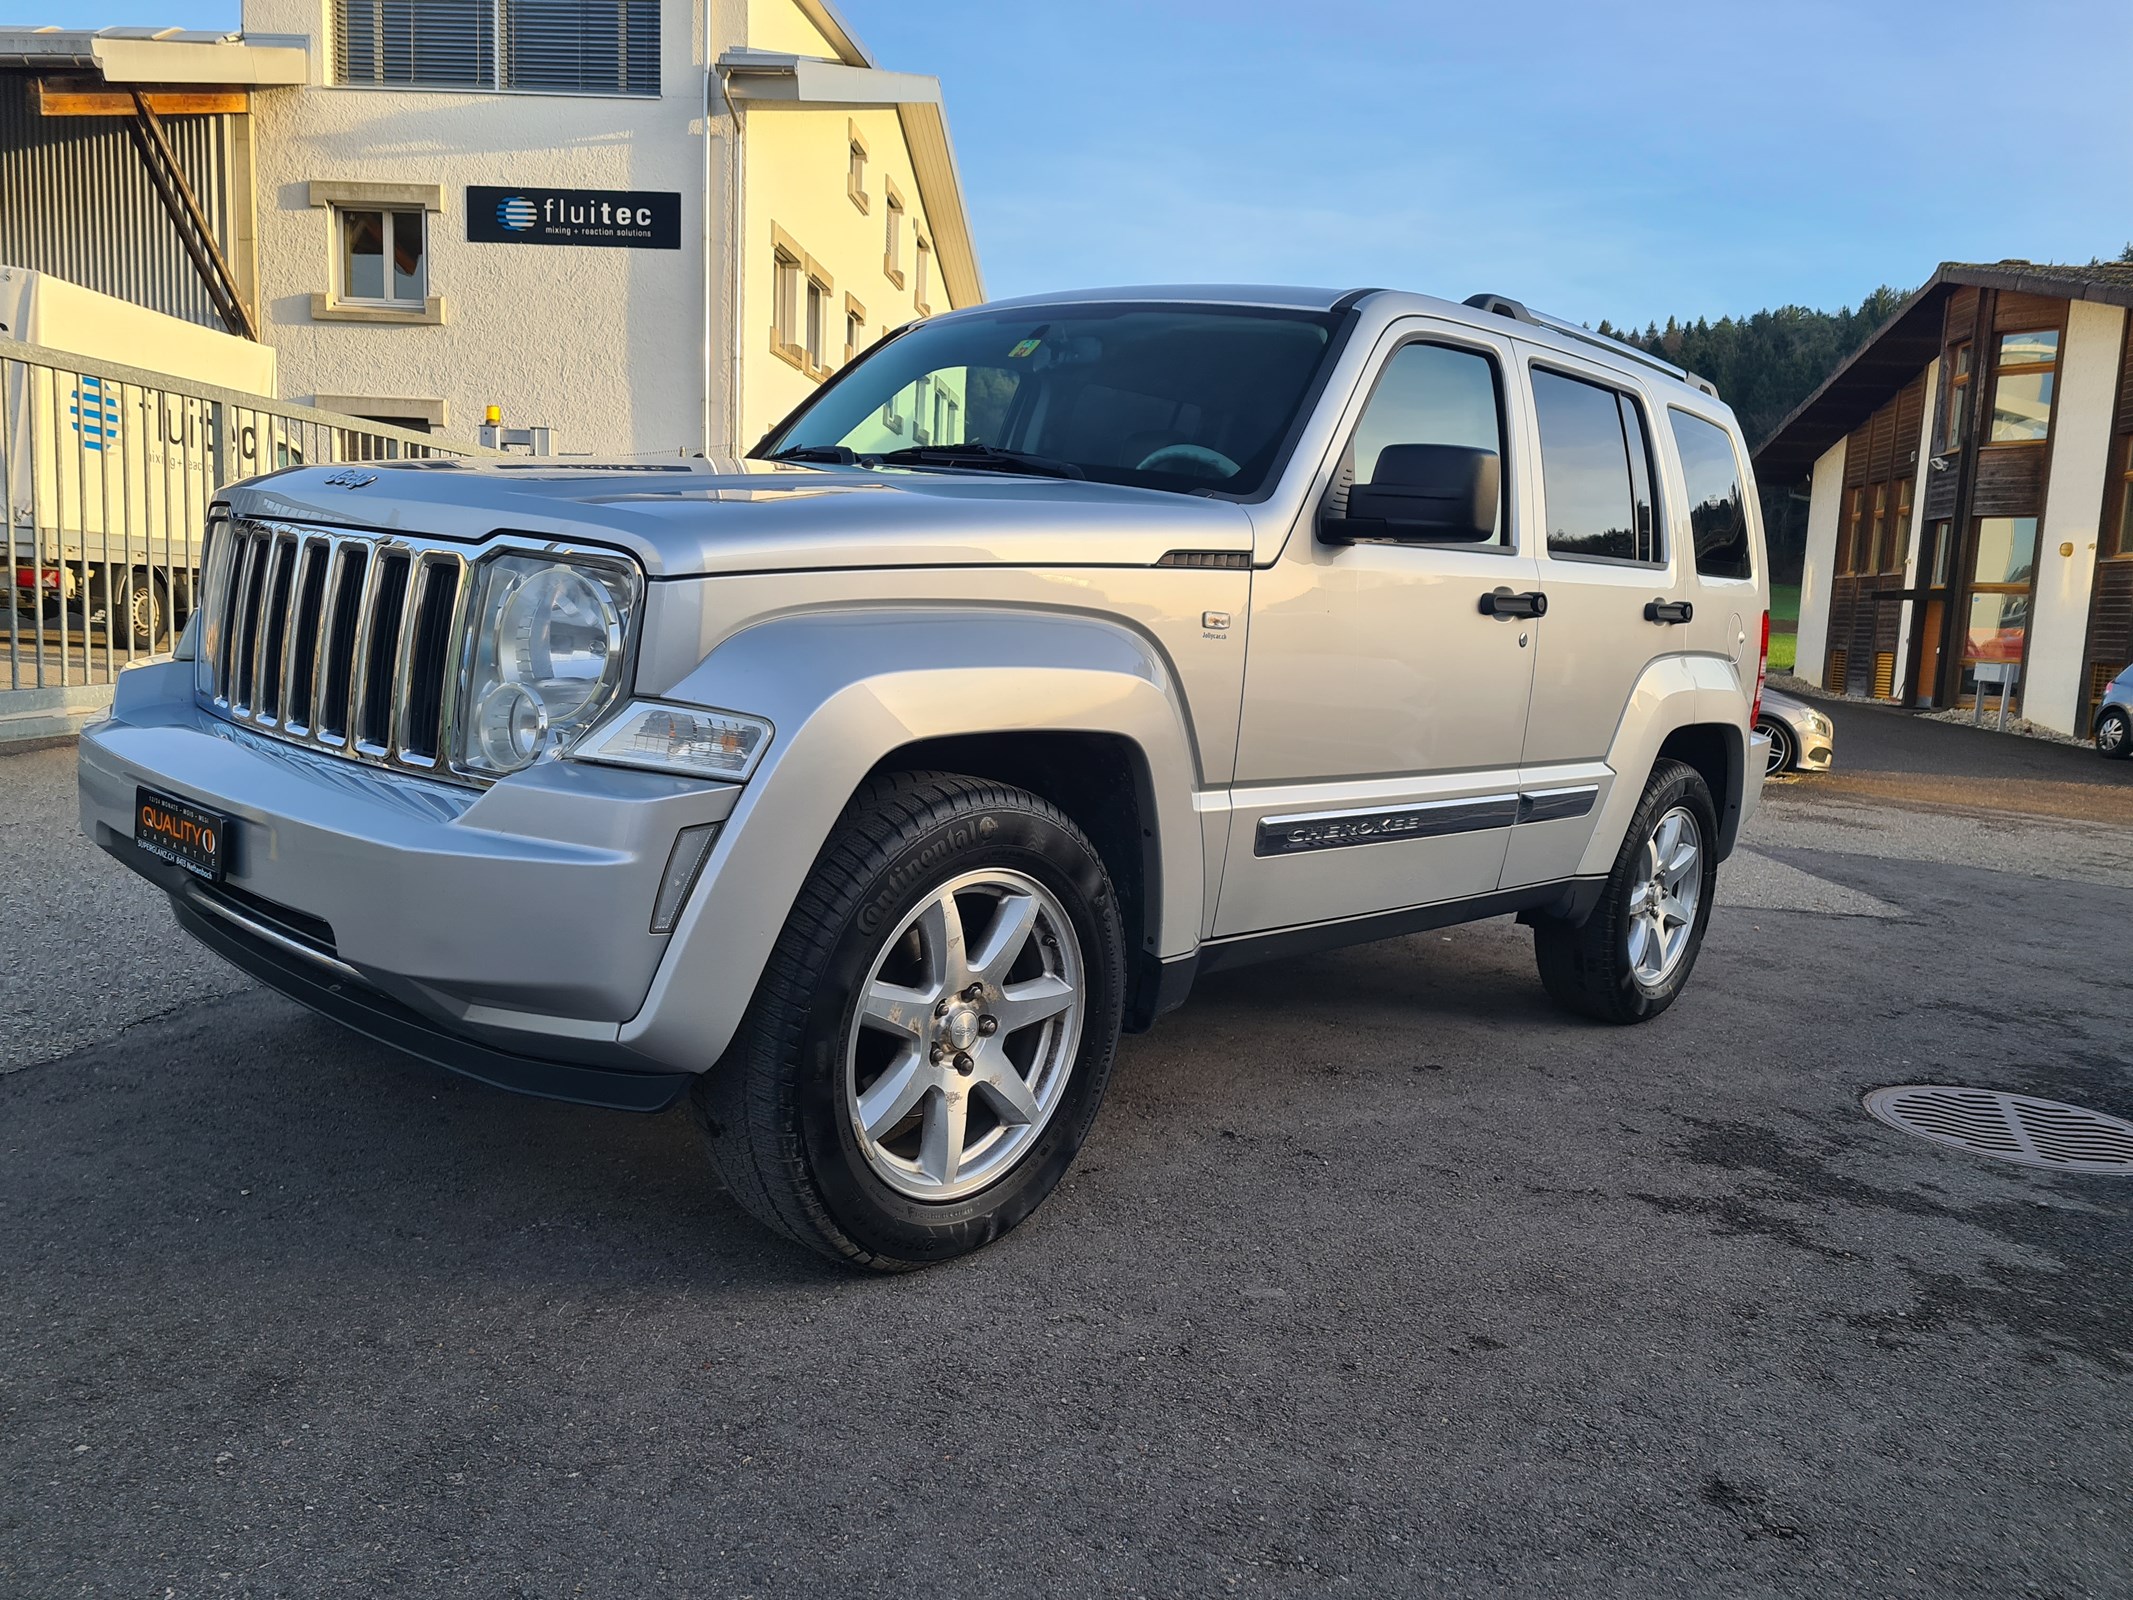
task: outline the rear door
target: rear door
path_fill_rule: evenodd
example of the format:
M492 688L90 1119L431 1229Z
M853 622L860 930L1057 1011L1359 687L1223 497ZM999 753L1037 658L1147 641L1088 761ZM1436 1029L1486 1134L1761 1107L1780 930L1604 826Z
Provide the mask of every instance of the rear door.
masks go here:
M1526 485L1506 441L1519 438L1523 407L1508 338L1420 317L1389 331L1370 378L1350 403L1335 454L1322 465L1306 515L1271 568L1254 576L1244 699L1227 860L1213 930L1217 936L1274 930L1494 892L1518 807L1517 780L1532 673L1531 620L1482 612L1484 593L1532 593L1536 566L1524 537ZM1324 543L1317 535L1316 507L1354 482L1369 482L1377 456L1389 444L1451 444L1496 451L1503 471L1496 537L1486 544Z
M1535 546L1546 611L1536 630L1533 695L1523 745L1521 782L1528 809L1508 851L1503 880L1506 887L1554 881L1574 874L1615 776L1606 762L1636 688L1654 660L1686 650L1693 599L1684 561L1671 546L1655 425L1664 426L1649 396L1627 375L1553 350L1521 345L1521 372L1531 400L1539 480Z

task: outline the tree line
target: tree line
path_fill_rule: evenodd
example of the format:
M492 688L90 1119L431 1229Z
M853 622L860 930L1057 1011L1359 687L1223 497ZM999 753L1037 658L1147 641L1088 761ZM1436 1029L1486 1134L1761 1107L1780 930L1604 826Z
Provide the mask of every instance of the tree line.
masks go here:
M1654 321L1641 331L1601 321L1596 331L1628 342L1711 380L1738 418L1751 449L1761 444L1784 418L1900 308L1907 292L1885 285L1874 289L1857 305L1833 312L1795 305L1763 310L1742 318L1726 317L1683 324L1670 316L1663 327Z

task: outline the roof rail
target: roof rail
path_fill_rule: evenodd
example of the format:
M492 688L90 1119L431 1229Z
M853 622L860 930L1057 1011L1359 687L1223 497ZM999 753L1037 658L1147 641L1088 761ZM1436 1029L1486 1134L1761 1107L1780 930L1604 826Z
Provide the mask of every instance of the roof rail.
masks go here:
M1692 386L1716 398L1717 390L1710 382L1637 346L1556 317L1533 311L1521 302L1506 296L1490 293L1481 293L1469 297L1463 302L1466 306L1541 328L1636 361Z

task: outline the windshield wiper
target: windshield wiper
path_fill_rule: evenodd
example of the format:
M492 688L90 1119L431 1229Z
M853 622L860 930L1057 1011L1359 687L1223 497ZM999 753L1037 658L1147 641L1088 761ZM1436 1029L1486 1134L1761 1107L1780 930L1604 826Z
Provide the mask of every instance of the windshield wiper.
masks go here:
M934 446L913 446L867 457L867 461L895 465L933 465L967 467L1081 480L1086 476L1081 468L1069 461L977 443Z
M830 444L811 444L794 446L774 452L768 459L775 461L846 465L858 465L860 459L849 446Z

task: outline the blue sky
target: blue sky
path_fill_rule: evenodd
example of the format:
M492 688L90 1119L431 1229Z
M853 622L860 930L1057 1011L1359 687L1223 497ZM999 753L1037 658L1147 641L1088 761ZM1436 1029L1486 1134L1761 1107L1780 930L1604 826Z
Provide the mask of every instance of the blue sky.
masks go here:
M1459 297L1486 287L1588 323L1718 315L1791 302L1834 308L1883 283L1915 287L1941 259L2087 260L2133 241L2133 121L2124 110L2133 21L2127 0L1653 0L1637 6L1598 0L1323 0L1277 5L1248 0L841 0L840 9L887 66L941 76L989 292L1001 296L1072 285L1192 280L1398 285ZM47 0L34 21L234 27L237 0Z

